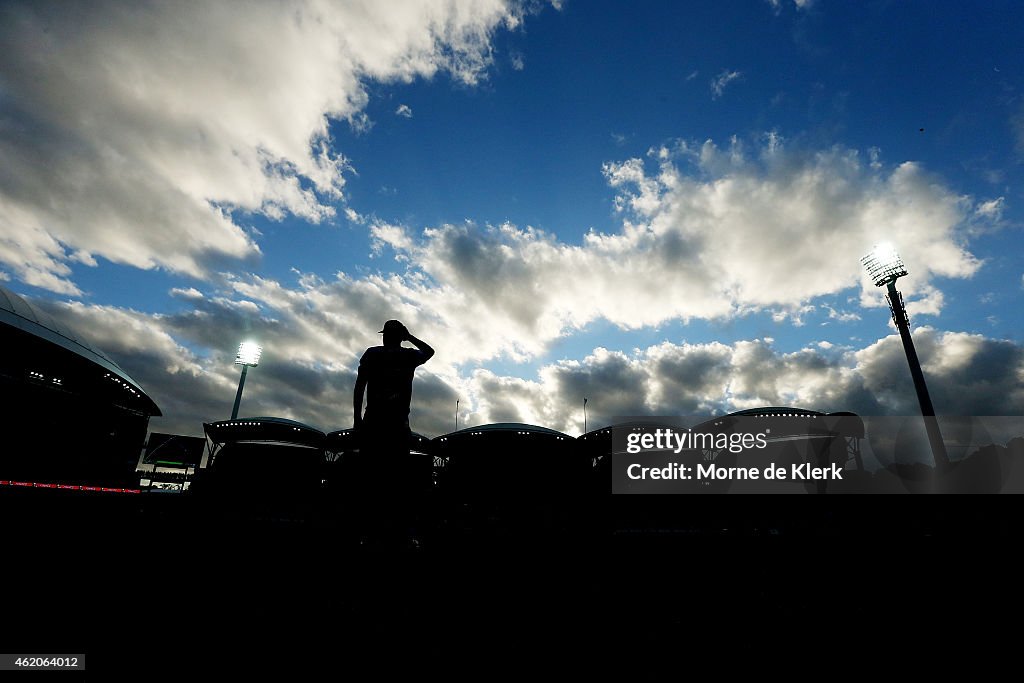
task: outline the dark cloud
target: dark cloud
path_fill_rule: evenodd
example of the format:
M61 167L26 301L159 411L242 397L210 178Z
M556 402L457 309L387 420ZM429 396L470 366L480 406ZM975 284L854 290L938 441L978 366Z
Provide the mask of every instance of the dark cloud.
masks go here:
M429 372L429 364L417 370L414 382L414 388L410 416L410 422L413 429L420 433L433 436L446 433L454 429L454 421L456 402L460 397L456 390L445 381Z
M847 410L866 415L917 415L918 407L899 336L892 334L860 349L825 346L785 353L775 350L769 340L738 341L732 344L661 344L629 353L599 349L581 360L564 360L541 367L535 379L502 376L481 368L465 376L437 356L417 374L412 410L413 428L432 437L454 427L455 400L460 400L461 425L506 421L534 423L571 433L583 431L582 399L588 398L588 427L596 427L626 415L714 415L762 405L786 405L829 412ZM304 305L322 291L313 288L301 296L261 284L274 295L256 299L204 298L190 291L184 299L195 303L195 310L166 317L111 307L37 301L37 305L69 328L88 331L88 338L125 368L161 406L166 416L153 421L154 430L199 434L202 422L228 417L240 371L232 362L242 332L255 332L266 347L260 366L249 373L242 414L285 416L329 430L351 425L351 394L359 356L367 346L379 344L376 333L366 333L366 323L344 324ZM1024 349L1012 342L923 327L913 332L936 410L945 415L1024 415ZM337 329L347 329L347 342L336 341Z
M582 363L561 363L550 369L550 376L556 395L555 404L562 407L558 428L563 431L572 431L578 422L581 426L575 431L582 431L582 399L588 398L588 424L593 425L610 422L617 416L645 414L649 411L646 402L648 391L648 378L643 369L624 355L598 350L594 355L589 357Z

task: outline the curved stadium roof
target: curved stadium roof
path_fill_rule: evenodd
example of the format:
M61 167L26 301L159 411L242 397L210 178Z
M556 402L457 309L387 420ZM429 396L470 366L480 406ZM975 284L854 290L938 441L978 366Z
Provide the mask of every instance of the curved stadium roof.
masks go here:
M537 434L543 434L560 438L571 439L568 435L546 427L521 423L493 423L483 425L464 428L457 431L442 435L435 438L446 440L455 437L491 432L506 433L511 432L520 433L518 432Z
M213 422L204 424L204 429L209 438L216 443L222 443L246 441L262 441L288 443L320 447L326 436L320 429L288 418L267 416L239 418Z
M158 416L162 414L158 407L139 385L119 366L100 350L92 346L83 338L57 321L53 317L37 308L16 293L0 285L0 323L13 327L66 350L110 373L135 389L139 397L146 405L149 414Z

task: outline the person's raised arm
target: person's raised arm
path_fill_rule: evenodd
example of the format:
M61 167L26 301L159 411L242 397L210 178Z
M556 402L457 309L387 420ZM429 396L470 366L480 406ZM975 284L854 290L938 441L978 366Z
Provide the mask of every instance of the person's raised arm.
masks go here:
M365 375L361 366L358 371L354 389L353 406L354 411L353 428L360 429L362 422L362 410L363 398L367 380Z
M406 327L405 341L408 341L424 354L424 362L430 359L435 353L434 349L425 342L417 338L410 333Z

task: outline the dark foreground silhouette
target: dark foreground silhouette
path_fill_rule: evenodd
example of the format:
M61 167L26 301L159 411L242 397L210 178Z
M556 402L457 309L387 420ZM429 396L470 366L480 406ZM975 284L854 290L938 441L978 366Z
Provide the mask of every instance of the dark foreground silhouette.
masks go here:
M213 519L182 514L169 496L91 498L66 506L0 498L6 528L4 645L14 651L88 652L90 674L114 672L287 669L293 680L311 678L327 668L343 676L355 673L383 680L442 668L446 680L481 680L533 672L640 676L636 670L678 672L681 657L746 658L750 667L774 660L799 669L826 658L832 666L873 662L891 648L918 653L916 666L932 665L935 633L956 635L941 660L946 666L979 646L1006 653L1012 629L1002 630L990 615L1024 607L1011 568L1020 539L1019 500L1012 496L616 496L604 513L600 534L459 530L416 549L368 547L341 542L334 528L269 520Z
M11 652L86 652L89 675L147 672L253 671L284 667L294 679L314 678L324 671L384 679L442 670L447 681L547 675L645 678L654 671L675 675L698 657L726 663L739 657L751 666L855 666L892 651L918 653L914 667L956 662L960 653L1009 650L1013 629L1000 629L992 615L1024 607L1012 573L1022 528L1017 496L669 495L616 495L590 488L566 499L548 482L529 478L524 456L542 462L559 449L558 433L511 427L458 432L420 471L432 482L416 511L420 544L366 543L358 518L349 514L347 489L359 479L333 476L311 497L301 477L259 474L281 451L235 451L252 469L236 469L228 497L187 494L129 494L6 487L0 494L5 544L4 646ZM982 448L960 464L986 473L991 457L1018 470L1024 438ZM331 434L324 451L345 454L356 451L352 430ZM295 433L315 444L321 437L282 421L259 427ZM501 451L510 433L531 443L529 451ZM901 465L906 479L925 480L930 467ZM323 465L348 473L349 461L340 457ZM429 441L415 441L409 450L423 456ZM592 462L562 462L569 474ZM950 647L929 655L951 633ZM231 463L230 446L218 456Z

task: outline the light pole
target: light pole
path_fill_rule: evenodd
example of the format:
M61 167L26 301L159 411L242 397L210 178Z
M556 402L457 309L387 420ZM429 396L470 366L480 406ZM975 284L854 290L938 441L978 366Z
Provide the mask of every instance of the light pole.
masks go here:
M927 388L921 367L911 336L909 326L909 318L902 295L896 288L895 284L897 279L908 274L905 265L893 245L886 243L875 244L870 254L860 259L875 285L888 287L886 298L889 305L893 320L900 333L920 407L924 420L936 468L943 469L948 466L949 460Z
M586 408L588 399L584 396L583 402L584 424L584 434L588 433L587 432L587 413Z
M263 348L254 342L247 341L240 344L238 350L234 363L242 366L242 370L232 411L231 418L233 420L237 418L240 403L248 367L255 367L258 365Z
M460 399L457 399L456 405L455 418L455 431L458 431L458 415Z

